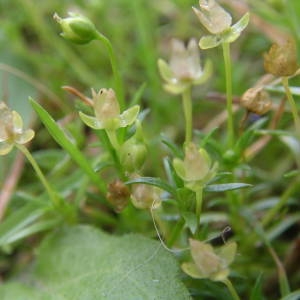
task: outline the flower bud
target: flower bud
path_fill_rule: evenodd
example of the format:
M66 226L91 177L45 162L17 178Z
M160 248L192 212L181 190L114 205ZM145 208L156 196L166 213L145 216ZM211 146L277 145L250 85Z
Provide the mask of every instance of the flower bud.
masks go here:
M276 76L290 76L294 74L298 69L297 56L296 44L294 40L290 38L285 41L284 43L280 44L273 44L270 49L268 53L264 54L264 66L266 71Z
M263 89L263 87L254 87L249 89L242 95L241 100L241 105L247 109L247 110L256 114L262 115L269 111L272 107L272 103L269 95L268 92Z
M121 212L127 205L129 200L130 192L128 188L123 182L119 180L115 180L109 184L108 189L107 197L108 201L112 204L116 212Z
M78 14L73 13L69 13L69 17L65 18L61 18L55 13L53 17L61 26L62 31L61 36L70 41L79 44L84 44L88 43L93 40L97 38L97 30L92 22L88 19Z
M191 143L186 146L184 160L180 160L179 158L175 158L173 162L174 168L179 177L180 177L184 180L186 187L194 191L195 191L207 184L211 179L215 176L218 165L217 163L212 164L211 160L207 152L202 148L197 150L196 144Z
M120 160L122 165L125 169L127 172L131 173L139 171L142 167L146 159L147 155L147 148L143 140L142 132L142 128L140 122L136 120L136 133L128 140L123 144L120 150Z
M136 208L143 209L149 209L153 208L155 209L159 207L161 203L160 192L160 190L156 187L145 184L134 184L132 190L131 199L132 203Z

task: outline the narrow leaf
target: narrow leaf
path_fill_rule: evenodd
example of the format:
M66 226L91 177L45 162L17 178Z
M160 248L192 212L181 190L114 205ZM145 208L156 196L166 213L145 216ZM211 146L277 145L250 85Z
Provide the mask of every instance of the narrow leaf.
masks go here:
M163 190L168 192L173 195L176 195L176 189L172 186L164 181L158 178L150 177L141 177L125 182L126 185L136 184L139 183L146 184L150 185L155 186Z
M214 184L208 185L205 187L205 191L210 192L222 192L226 191L239 189L253 186L251 184L241 183L229 183L227 184Z
M49 132L54 139L62 148L66 150L71 157L81 168L88 176L99 188L102 192L106 190L104 182L100 180L97 174L96 174L88 161L79 149L68 139L63 131L45 109L37 103L37 102L30 98L30 101L34 109Z

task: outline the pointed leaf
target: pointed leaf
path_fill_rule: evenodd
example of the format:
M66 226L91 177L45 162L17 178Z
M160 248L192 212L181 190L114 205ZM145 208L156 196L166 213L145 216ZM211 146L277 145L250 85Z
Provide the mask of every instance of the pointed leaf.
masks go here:
M34 109L49 132L54 139L62 148L66 150L71 157L81 168L98 187L100 190L105 191L106 187L99 177L94 171L90 163L82 153L77 147L77 146L70 141L62 130L48 113L45 109L32 99L29 99Z
M141 183L155 186L163 190L168 192L173 195L176 195L176 189L172 186L164 181L158 178L150 177L138 177L138 178L125 182L126 185L136 184L137 183Z
M253 186L251 184L241 183L229 183L227 184L214 184L208 185L205 187L205 191L210 192L222 192L226 191L239 189Z
M196 213L188 212L187 211L182 213L182 217L184 218L186 224L190 230L192 234L195 234L198 224L197 219Z

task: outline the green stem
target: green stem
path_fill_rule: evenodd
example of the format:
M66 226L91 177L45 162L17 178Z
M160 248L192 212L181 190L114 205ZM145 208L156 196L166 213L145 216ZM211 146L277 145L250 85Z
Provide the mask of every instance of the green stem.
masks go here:
M195 236L199 231L200 227L200 219L202 208L203 194L203 190L202 188L196 191L196 212L197 224L197 228Z
M98 32L97 33L97 39L102 42L106 47L108 52L111 65L114 77L116 93L120 106L121 111L125 110L124 93L123 85L118 67L117 60L117 58L114 51L111 43L107 37L106 37L102 34Z
M282 77L282 83L285 90L288 101L291 108L291 110L293 117L296 129L297 135L300 139L300 118L299 118L297 106L295 102L289 87L288 78L289 77Z
M232 72L231 67L230 48L230 44L228 43L222 43L223 54L225 66L226 86L226 95L227 101L226 105L227 115L227 120L228 142L228 148L232 148L234 143L234 130L233 123L234 125L233 118L233 110L232 105L233 107L232 86Z
M187 145L191 142L192 138L192 105L191 94L191 90L192 89L188 88L183 92L182 97L183 105L185 120L185 145Z
M185 222L183 218L180 218L174 228L167 243L168 248L169 247L172 247L174 243L175 243L185 224Z
M25 146L18 144L16 144L17 148L23 153L31 164L41 182L44 186L54 206L59 206L60 202L58 197L56 193L51 187L35 160L31 154Z
M287 296L290 292L290 288L288 279L284 267L277 254L272 247L270 243L267 243L266 245L268 250L272 257L276 265L278 273L278 277L281 295L282 297Z
M231 282L227 277L226 279L222 281L227 287L232 296L233 299L236 300L240 300L240 298Z

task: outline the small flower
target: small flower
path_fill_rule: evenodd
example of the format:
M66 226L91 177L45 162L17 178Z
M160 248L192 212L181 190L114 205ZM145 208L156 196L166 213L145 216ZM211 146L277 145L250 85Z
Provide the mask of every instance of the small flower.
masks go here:
M138 115L140 106L136 105L126 110L121 114L119 104L116 98L115 92L111 89L101 89L97 94L92 88L92 94L93 106L95 114L95 117L86 115L85 113L79 112L80 117L85 124L90 127L96 129L104 129L112 131L122 127L126 127L132 124L136 119Z
M204 69L202 69L200 62L199 50L195 39L191 39L188 44L186 49L183 42L179 40L175 39L172 42L172 46L171 57L168 65L164 60L160 59L158 61L158 67L161 75L163 79L167 82L163 87L169 92L175 94L179 94L192 85L197 85L202 83L206 81L210 76L212 72L212 65L210 61L206 62Z
M122 145L120 149L120 160L122 165L127 172L131 173L139 171L142 167L146 159L147 155L147 148L144 142L143 134L141 125L139 121L136 121L136 130L135 134Z
M34 136L34 131L30 129L26 130L23 129L23 121L20 115L16 111L12 111L8 108L4 102L0 102L0 155L4 155L10 152L15 144L24 144L30 141Z
M186 187L194 191L198 190L207 184L215 175L218 167L218 163L216 162L212 164L211 160L205 149L201 148L198 150L195 144L191 143L186 146L184 161L176 157L173 161L173 165L176 172L180 178L184 180Z
M271 109L272 105L272 101L271 101L269 93L265 91L263 86L259 86L257 87L253 87L249 89L242 95L241 100L241 105L247 109L247 110L256 114L262 115L266 113Z
M230 14L225 10L217 3L213 0L199 0L199 4L200 10L193 7L193 9L202 24L209 32L213 34L217 34L221 33L225 30L226 30L231 27L232 22L232 18Z
M98 33L93 23L87 18L75 13L70 12L69 17L61 18L55 13L53 17L61 26L62 31L61 36L70 41L79 44L85 44L97 38Z
M229 266L233 261L235 257L237 248L237 244L235 242L231 242L227 243L218 249L214 250L214 248L210 245L197 240L190 239L189 241L190 245L193 262L187 262L182 264L182 268L184 272L194 278L207 278L214 281L222 281L226 280L228 276L230 271Z
M270 49L268 53L264 54L264 66L266 71L276 76L290 76L294 74L298 69L297 56L296 44L294 40L290 38L285 41L284 43L280 44L273 44Z
M192 7L199 20L202 24L212 35L208 35L201 38L199 43L200 49L206 49L215 47L223 43L232 43L240 36L241 32L245 29L248 24L249 20L249 13L247 13L235 24L231 26L232 22L232 18L230 14L226 11L214 0L199 0L199 5L200 9Z

